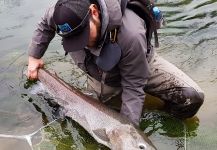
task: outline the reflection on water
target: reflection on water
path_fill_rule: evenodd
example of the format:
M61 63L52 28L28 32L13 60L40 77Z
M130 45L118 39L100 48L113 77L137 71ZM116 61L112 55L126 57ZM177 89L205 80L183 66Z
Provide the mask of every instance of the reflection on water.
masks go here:
M207 79L210 80L216 80L215 76L217 75L216 68L213 62L216 62L216 57L217 50L215 41L217 37L217 29L216 31L217 23L217 15L216 11L217 5L217 0L211 0L210 1L204 0L199 0L195 1L191 0L173 2L169 1L167 2L159 0L159 5L165 13L167 24L166 28L161 30L160 31L162 47L160 48L159 52L178 66L185 71L193 75L191 76L196 76L197 80L201 80L202 81ZM179 56L175 60L173 56ZM209 74L209 77L205 76L205 74ZM197 76L193 74L197 72ZM206 69L203 72L202 69ZM194 70L192 72L189 70Z
M32 150L33 150L33 146L32 142L33 144L32 140L35 139L37 139L38 141L39 136L36 136L40 131L48 126L54 122L58 120L56 119L51 122L40 128L32 133L25 135L12 135L4 134L0 134L0 138L14 139L18 139L26 141L29 145Z
M45 128L44 129L42 133L42 137L44 140L34 145L34 149L37 150L43 149L50 150L56 149L57 150L72 150L70 149L81 150L85 149L92 150L109 150L108 148L100 144L97 144L95 140L82 128L75 122L68 118L66 118L66 119L59 123L54 124Z
M176 118L174 118L167 114L160 112L155 112L151 111L153 112L145 112L143 115L141 126L146 132L149 136L155 133L156 132L158 132L158 134L170 137L193 137L197 136L197 134L196 132L199 125L199 121L197 117L190 119L192 120L186 120L186 122L183 121ZM188 132L183 132L186 130Z
M216 111L217 101L216 103L217 93L213 90L217 88L217 70L216 66L217 62L217 46L216 42L217 36L217 0L194 0L172 1L167 1L159 0L159 5L165 13L167 24L165 28L160 30L161 47L157 50L161 55L179 67L192 77L205 91L205 102L198 114L198 117L200 121L200 126L198 121L190 121L185 122L186 126L186 149L216 149L217 144L213 144L214 139L217 139L217 135L214 135L211 131L216 131L216 127L213 127L213 122L217 122L215 115ZM158 134L165 133L166 137L162 136L165 140L162 141L168 141L166 136L170 137L170 132L165 127L165 120L160 117L158 121L154 122L159 126L159 130L155 131L153 129L153 138L158 140ZM169 140L170 143L177 138L173 138L173 140ZM208 147L205 143L210 143ZM205 133L209 131L209 135ZM176 123L171 123L177 126ZM173 149L179 149L178 148L171 148ZM175 131L181 131L180 129ZM202 142L204 144L198 144ZM159 144L157 145L161 146L163 145ZM211 140L210 136L213 140Z
M196 117L192 119L184 121L179 120L164 113L150 110L145 112L142 119L141 127L149 136L149 137L160 150L187 149L191 150L196 149L216 149L217 145L215 139L217 139L216 128L217 118L216 120L217 95L216 91L217 85L217 46L216 42L217 36L217 0L158 0L158 4L166 18L167 24L164 28L159 30L160 36L160 48L157 49L158 53L176 65L188 74L204 89L206 96L204 104ZM26 51L34 28L38 20L48 6L56 1L50 0L45 0L41 1L33 0L0 0L0 20L1 24L0 29L0 90L0 134L5 135L27 135L33 132L59 117L59 108L52 102L52 98L45 94L37 95L29 93L32 83L27 83L26 79L23 75L23 71L26 67L27 54ZM104 149L104 147L97 143L80 127L68 118L61 122L56 122L40 131L42 139L33 144L35 149L69 149L71 148ZM70 62L69 57L65 58L61 47L59 38L55 38L50 45L45 57L46 67L55 71L65 80L81 90L86 84L86 77ZM4 138L0 138L0 147L6 149L11 145L16 144L16 149L28 150L29 147L26 141ZM8 149L13 150L13 148Z
M199 119L196 117L190 119L184 120L180 120L169 115L163 112L150 110L146 110L143 115L140 126L143 131L149 136L150 136L153 141L155 141L156 146L160 148L161 150L161 147L165 147L165 149L185 149L186 147L187 139L189 138L193 138L197 136L197 131L199 124Z

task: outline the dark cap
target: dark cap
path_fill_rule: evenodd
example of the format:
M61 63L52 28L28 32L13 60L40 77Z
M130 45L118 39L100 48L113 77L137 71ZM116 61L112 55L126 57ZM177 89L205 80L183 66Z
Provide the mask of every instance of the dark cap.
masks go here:
M90 12L89 8L90 4L89 0L58 0L58 1L55 6L53 17L55 23L57 27L57 33L61 36L63 37L63 46L65 50L65 51L69 52L83 49L87 44L89 39L90 30L89 23L89 18Z

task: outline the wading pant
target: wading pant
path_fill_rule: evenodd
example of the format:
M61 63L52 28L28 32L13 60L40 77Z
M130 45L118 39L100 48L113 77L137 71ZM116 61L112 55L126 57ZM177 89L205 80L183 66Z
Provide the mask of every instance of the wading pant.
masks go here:
M150 62L149 61L151 74L147 83L144 88L145 93L147 93L151 95L159 98L164 101L165 105L165 110L175 117L182 118L188 118L194 116L197 112L202 104L204 100L204 96L203 92L199 86L189 77L179 69L155 53ZM103 96L101 100L105 103L109 104L109 100L113 97L121 93L121 88L115 88L105 85L103 89ZM97 96L99 97L101 90L101 83L94 79L90 77L88 79L88 90L94 90Z

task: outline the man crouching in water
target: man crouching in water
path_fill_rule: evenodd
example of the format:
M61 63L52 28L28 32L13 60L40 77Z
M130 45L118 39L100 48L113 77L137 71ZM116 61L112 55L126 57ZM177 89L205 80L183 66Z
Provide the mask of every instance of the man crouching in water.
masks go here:
M139 122L144 104L145 92L159 98L165 102L166 109L170 114L179 118L188 118L195 115L204 101L204 96L203 92L197 84L184 73L173 65L159 56L157 54L149 43L146 34L147 31L144 20L140 18L137 14L127 7L122 15L120 2L116 0L59 0L56 4L48 9L45 14L34 33L29 49L28 78L32 80L37 78L38 69L43 66L43 62L41 58L44 54L50 42L57 32L62 38L63 49L70 54L76 65L88 74L88 88L94 90L97 94L99 99L106 104L114 96L121 94L121 101L120 113L128 117L135 125L139 125Z

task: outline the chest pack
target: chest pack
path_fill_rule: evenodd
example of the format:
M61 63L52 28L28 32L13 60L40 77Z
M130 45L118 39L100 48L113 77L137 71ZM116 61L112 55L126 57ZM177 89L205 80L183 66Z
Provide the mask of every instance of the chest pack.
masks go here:
M157 30L158 29L165 23L161 12L154 4L154 0L121 0L121 10L123 15L126 8L128 8L135 12L137 15L145 21L147 30L146 35L148 47L151 46L151 42L152 36L154 33L155 47L159 47L159 43L158 39Z

